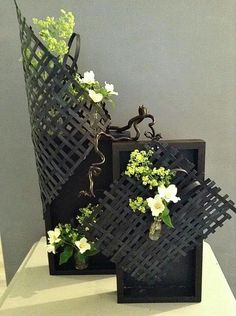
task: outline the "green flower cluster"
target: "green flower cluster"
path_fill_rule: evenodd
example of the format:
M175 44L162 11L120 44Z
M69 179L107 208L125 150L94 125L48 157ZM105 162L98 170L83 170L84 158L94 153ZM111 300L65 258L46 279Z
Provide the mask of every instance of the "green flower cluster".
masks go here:
M76 229L72 228L71 224L60 224L59 222L58 227L60 231L60 236L61 240L59 244L59 246L64 246L67 244L73 244L81 237Z
M61 15L57 20L53 17L48 17L44 20L40 20L36 18L32 19L34 24L38 25L39 29L39 34L44 42L45 45L50 52L55 53L58 57L58 59L61 63L64 55L68 52L68 41L73 32L75 23L73 14L62 9L61 10ZM23 52L23 59L25 64L29 64L33 68L37 70L38 64L38 60L41 60L43 56L43 51L38 49L35 53L36 57L33 57L29 48L25 48ZM43 121L39 123L42 128L45 129L51 124L55 126L63 124L63 119L59 117L59 113L57 109L51 108L48 112L49 116L46 118L47 126ZM49 75L47 71L44 71L40 74L43 80L47 80ZM47 129L47 133L52 136L56 133L53 128L51 129ZM51 60L48 67L53 68L55 63ZM54 119L54 118L58 116L58 119Z
M153 150L144 151L146 150L139 151L138 148L131 153L129 161L126 169L125 174L130 177L134 177L138 180L142 182L143 185L148 187L151 190L160 186L168 186L171 182L172 179L176 172L170 170L163 167L155 168L149 158L154 154Z
M137 149L130 154L130 158L126 169L125 174L131 177L134 176L136 179L141 180L143 176L148 174L149 172L150 174L152 164L149 159L153 154L153 150L145 151L144 150L140 151Z
M89 228L84 226L84 220L89 217L90 217L93 212L93 209L94 207L90 202L86 207L82 208L79 209L79 214L76 218L81 226L83 226L87 232L89 229Z
M57 20L53 17L48 17L44 20L36 19L38 18L33 18L33 23L39 27L39 34L48 50L52 53L54 53L59 57L59 61L62 62L64 56L68 51L68 45L67 43L69 39L73 32L75 24L75 20L72 12L67 12L61 8L61 15Z
M129 205L131 209L135 212L138 211L142 213L145 213L148 207L148 205L147 201L142 198L142 197L139 196L135 199L129 199Z

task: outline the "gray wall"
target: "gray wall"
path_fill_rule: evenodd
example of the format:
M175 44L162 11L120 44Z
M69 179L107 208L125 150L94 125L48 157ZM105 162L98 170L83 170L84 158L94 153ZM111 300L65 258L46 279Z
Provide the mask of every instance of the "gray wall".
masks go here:
M123 124L127 118L134 114L138 105L145 104L158 119L158 127L165 138L201 138L207 141L206 174L216 180L218 184L236 200L235 164L236 160L235 144L236 116L235 104L236 98L235 91L236 41L235 37L236 5L235 0L178 0L121 1L101 0L43 0L39 1L19 0L21 8L28 21L33 17L44 17L48 15L56 15L60 8L73 11L77 19L82 40L82 48L79 65L81 71L94 69L98 79L114 83L119 93L116 108L112 111L114 123ZM1 229L8 281L10 280L30 247L44 232L38 186L33 151L30 136L30 130L22 68L19 62L20 52L18 30L13 1L1 0L0 4L1 24L0 40L1 54L1 66L0 70L1 90L0 123L1 135L0 174L1 184L0 191ZM232 288L236 291L236 228L236 215L233 220L225 224L209 241Z

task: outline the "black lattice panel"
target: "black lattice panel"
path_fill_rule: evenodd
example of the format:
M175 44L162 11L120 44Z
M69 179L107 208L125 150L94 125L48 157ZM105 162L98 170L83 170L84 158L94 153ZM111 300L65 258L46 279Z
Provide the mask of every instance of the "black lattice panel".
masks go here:
M181 202L174 204L170 207L171 214L175 228L171 229L163 225L163 230L161 238L157 241L153 241L148 238L148 233L152 218L151 213L145 214L133 213L128 205L129 198L140 196L146 198L150 196L150 192L143 187L139 182L123 175L120 180L113 183L109 192L105 192L105 198L100 200L100 204L95 211L95 223L91 218L87 223L89 227L88 237L96 240L101 251L115 263L138 280L151 284L164 275L168 270L168 263L175 261L180 256L185 256L187 252L193 249L202 239L207 237L210 233L214 233L216 228L223 225L224 220L232 218L228 211L236 212L233 202L228 200L228 196L220 196L220 188L216 187L214 182L209 179L205 181L197 180L193 165L180 154L178 150L166 145L155 143L155 148L156 152L153 156L153 162L155 166L164 166L168 168L184 168L188 173L177 173L174 182L178 185Z
M82 94L82 90L71 74L69 66L64 66L49 52L27 24L25 19L21 14L16 5L18 18L20 29L20 34L23 64L32 132L32 138L35 150L36 161L44 210L46 210L46 206L51 203L58 194L62 186L69 178L88 155L94 147L95 135L101 131L105 131L110 123L110 116L104 107L97 107L95 112L95 104L88 101L78 101ZM71 86L77 92L76 97L72 91Z

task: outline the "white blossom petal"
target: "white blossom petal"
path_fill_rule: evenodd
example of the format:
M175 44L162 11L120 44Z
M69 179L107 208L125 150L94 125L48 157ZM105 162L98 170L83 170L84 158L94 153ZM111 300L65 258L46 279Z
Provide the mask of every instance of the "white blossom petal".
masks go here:
M158 192L161 197L163 198L165 196L166 188L163 186L159 186L158 188Z
M82 254L88 250L92 249L91 248L91 245L88 243L86 238L84 237L82 238L78 241L75 242L75 244L79 249L81 254Z
M83 78L80 79L80 82L83 83L87 84L91 84L95 83L95 75L93 71L87 71L86 73L85 71Z
M173 198L172 196L172 202L175 203L177 203L180 199L181 201L180 197L178 197L174 196Z
M165 207L165 206L160 195L156 194L154 198L153 198L150 197L146 199L147 202L149 207L150 207L152 214L153 217L157 217L164 211Z
M146 199L147 202L149 207L151 208L154 204L155 202L154 198L153 198L150 197Z
M59 228L56 227L54 230L55 237L58 238L59 237L61 233Z
M62 240L59 238L57 237L59 237L61 232L60 233L60 229L56 227L54 230L50 230L47 232L49 237L48 240L50 244L51 244L57 243Z
M172 201L172 202L177 203L180 199L180 198L176 196L177 192L177 187L173 184L172 184L167 187L161 186L158 188L158 192L161 197L168 203Z
M171 194L172 196L176 196L177 192L177 188L174 184L170 184L172 185L169 185L167 189L168 189L168 190Z
M46 248L48 253L52 253L55 254L56 252L55 246L50 244L49 244L45 246L47 247Z
M93 90L90 89L88 90L90 98L96 103L99 102L101 102L103 98L103 95L101 93L97 93Z
M114 85L112 84L108 84L110 83L105 82L105 88L109 94L118 95L118 92L115 92L114 89Z

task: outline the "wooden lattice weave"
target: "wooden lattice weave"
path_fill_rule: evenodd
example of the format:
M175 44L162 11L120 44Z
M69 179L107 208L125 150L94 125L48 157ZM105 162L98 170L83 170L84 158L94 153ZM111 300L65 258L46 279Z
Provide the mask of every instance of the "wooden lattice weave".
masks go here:
M187 173L178 173L173 181L178 187L178 194L181 198L180 202L176 204L172 204L170 208L171 214L175 228L171 229L163 225L163 232L161 238L157 241L153 241L148 238L148 232L152 219L151 214L142 214L132 212L128 205L129 198L140 196L146 198L150 196L149 191L144 188L142 184L133 179L128 177L123 174L119 180L114 182L110 187L110 191L105 193L105 197L99 201L100 205L96 208L91 218L85 224L90 228L87 233L88 237L97 240L97 244L101 251L105 255L136 279L151 284L160 279L168 270L168 263L177 260L179 256L184 256L210 234L215 232L216 228L223 225L223 221L232 218L228 211L236 212L233 202L228 200L228 195L221 196L219 188L209 179L203 181L197 178L193 165L174 148L167 145L153 142L147 149L154 146L155 150L152 159L155 167L164 166L171 169L178 168L186 169Z
M105 131L110 123L110 117L104 106L97 108L96 118L94 112L94 103L87 101L79 101L82 91L79 85L73 78L72 71L68 65L62 65L55 56L52 55L34 33L31 27L28 26L25 20L16 4L18 21L20 29L21 49L29 111L32 130L32 138L34 146L41 193L44 209L55 199L64 184L93 149L94 145L95 135L101 131ZM71 91L71 86L77 93L76 97Z

